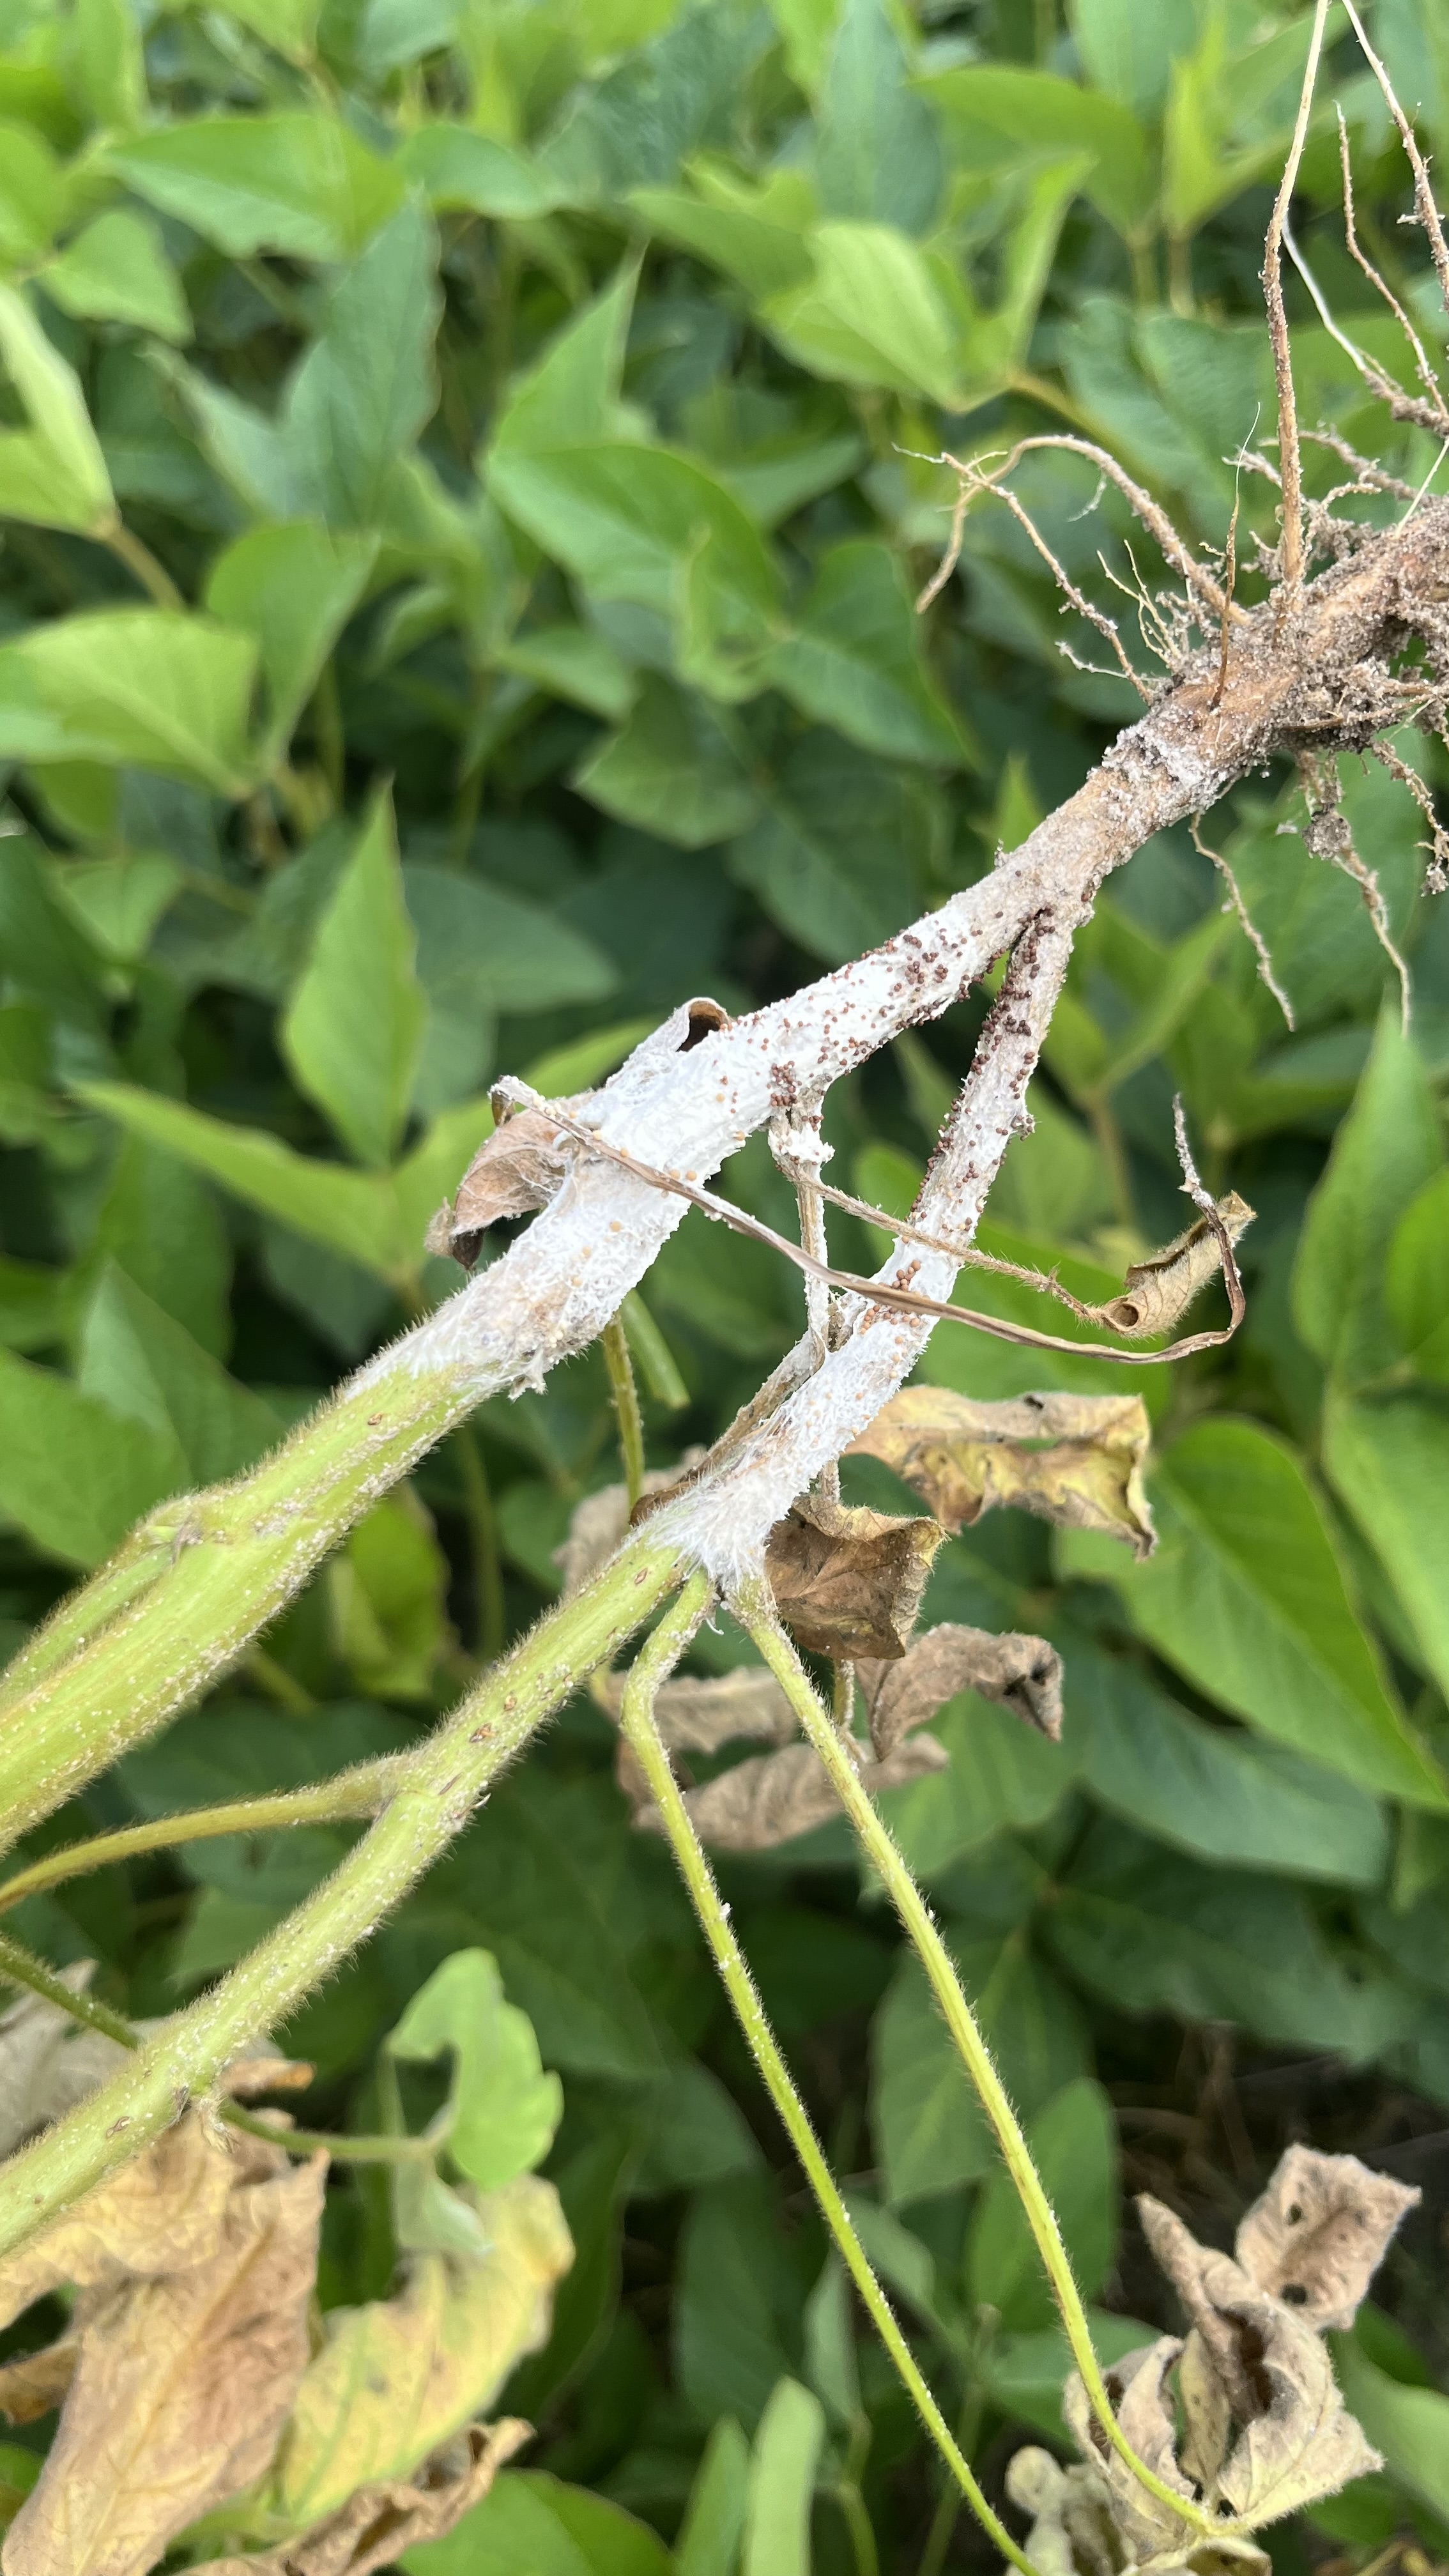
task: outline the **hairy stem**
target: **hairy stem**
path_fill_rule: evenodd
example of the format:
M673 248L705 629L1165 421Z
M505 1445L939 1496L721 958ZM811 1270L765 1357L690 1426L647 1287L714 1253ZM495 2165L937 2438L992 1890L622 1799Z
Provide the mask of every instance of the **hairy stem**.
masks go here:
M1032 2564L996 2516L955 2441L866 2256L775 2037L671 1769L652 1714L657 1690L693 1637L714 1596L706 1576L692 1577L642 1650L625 1686L620 1717L621 1730L645 1775L699 1921L746 2042L859 2295L931 2437L991 2540L1024 2576L1034 2576Z
M629 1508L631 1513L643 1494L645 1470L644 1428L630 1352L622 1317L616 1314L605 1327L601 1338L613 1408L615 1412Z
M56 1850L0 1884L0 1914L77 1876L150 1853L231 1834L269 1831L296 1825L364 1819L377 1815L406 1773L407 1756L381 1758L323 1782L290 1791L152 1819Z
M821 1758L866 1853L885 1886L923 1966L954 2041L988 2117L1053 2290L1073 2356L1094 2412L1108 2438L1142 2485L1188 2523L1204 2531L1214 2528L1210 2518L1166 2485L1138 2457L1120 2430L1093 2348L1088 2322L1061 2232L1000 2077L928 1907L886 1825L860 1781L854 1763L776 1617L762 1583L745 1589L730 1603L798 1712L807 1737Z
M469 1695L436 1734L407 1759L403 1780L367 1834L332 1875L219 1984L137 2050L130 2063L0 2171L0 2258L174 2121L190 2099L213 2088L230 2058L259 2028L278 2027L372 1931L467 1823L486 1788L554 1709L598 1665L611 1657L681 1579L678 1553L651 1530L639 1534L577 1597L555 1610Z

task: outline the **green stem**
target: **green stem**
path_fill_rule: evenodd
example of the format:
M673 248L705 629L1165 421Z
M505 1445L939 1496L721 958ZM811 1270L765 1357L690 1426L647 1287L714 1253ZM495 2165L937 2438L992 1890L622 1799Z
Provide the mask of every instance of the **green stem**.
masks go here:
M832 1781L868 1857L892 1899L905 1930L922 1963L953 2040L987 2114L1056 2299L1072 2354L1093 2410L1109 2440L1142 2485L1184 2521L1203 2531L1222 2527L1172 2489L1140 2460L1121 2430L1104 2384L1064 2240L1004 2087L928 1907L886 1825L860 1781L854 1763L760 1585L730 1604L781 1684Z
M245 1658L244 1668L250 1677L270 1698L296 1715L311 1715L318 1704L313 1695L274 1657L261 1646L252 1646Z
M37 1632L7 1675L6 1723L0 1745L0 1851L218 1678L366 1509L467 1411L472 1396L463 1370L412 1374L401 1367L322 1408L247 1479L161 1506L124 1545L119 1558Z
M460 1464L472 1549L477 1606L477 1651L484 1662L492 1663L502 1651L506 1634L506 1609L497 1515L478 1432L472 1425L463 1425L455 1437L455 1448Z
M620 1315L616 1314L605 1328L601 1340L617 1424L630 1512L643 1493L645 1469L644 1429L625 1328Z
M695 1574L647 1641L625 1685L620 1727L646 1778L698 1919L750 2051L860 2297L926 2427L990 2538L1023 2576L1036 2576L1031 2563L992 2510L958 2447L870 2265L778 2045L668 1761L653 1718L654 1696L707 1613L712 1595L707 1577Z
M124 564L157 605L172 610L185 610L186 602L164 567L134 532L117 519L103 533L102 541L120 562Z
M437 1732L406 1759L404 1781L368 1831L330 1877L220 1983L146 2042L125 2068L0 2169L0 2258L25 2241L123 2160L158 2136L190 2098L209 2092L235 2051L259 2028L281 2027L300 2004L376 1926L464 1827L490 1783L559 1703L600 1664L617 1656L630 1634L678 1584L681 1570L674 1548L647 1530L640 1532L578 1596L557 1608L492 1671Z
M182 1814L160 1817L59 1849L0 1884L0 1914L72 1878L138 1856L228 1834L268 1831L295 1825L369 1818L377 1814L405 1772L406 1758L383 1758L321 1783L285 1793L231 1802Z
M842 2480L831 2491L840 2509L850 2535L857 2576L879 2576L879 2561L874 2532L859 2486L852 2481Z
M299 2154L309 2155L320 2150L339 2162L436 2162L436 2146L422 2137L347 2135L287 2127L247 2112L231 2101L221 2104L221 2115L228 2125ZM142 2049L142 2035L120 2016L89 1997L73 1992L48 1966L5 1936L0 1935L0 1976L35 1993L82 2026L100 2032L134 2053Z

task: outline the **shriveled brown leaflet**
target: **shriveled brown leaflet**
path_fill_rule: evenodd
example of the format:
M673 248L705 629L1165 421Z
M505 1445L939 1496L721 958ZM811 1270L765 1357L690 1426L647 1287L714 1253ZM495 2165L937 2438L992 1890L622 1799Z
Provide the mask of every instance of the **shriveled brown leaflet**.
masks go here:
M766 1572L780 1616L802 1647L842 1660L899 1660L903 1655L920 1606L932 1562L947 1533L937 1520L894 1516L831 1504L817 1496L806 1496L771 1531L766 1553Z
M1062 1722L1062 1666L1058 1652L1043 1639L1014 1632L996 1634L962 1625L942 1624L915 1637L900 1661L857 1664L876 1756L884 1760L910 1730L931 1718L949 1700L968 1689L998 1703L1053 1740L1060 1738Z
M485 1231L495 1222L532 1213L548 1203L564 1176L567 1166L560 1130L538 1109L526 1108L507 1115L480 1147L460 1182L455 1201L445 1201L428 1225L424 1246L432 1253L450 1256L468 1270L476 1263Z
M1296 2144L1285 2152L1266 2191L1244 2216L1236 2236L1237 2261L1256 2284L1297 2310L1305 2323L1320 2330L1349 2330L1395 2229L1422 2197L1419 2190L1374 2172L1350 2155L1325 2155Z
M653 1717L665 1746L672 1752L712 1752L737 1739L783 1745L797 1733L796 1717L781 1686L763 1666L749 1664L722 1676L674 1678L661 1686L654 1700ZM600 1703L617 1722L627 1677L613 1672L601 1680L595 1695Z
M1156 1537L1141 1477L1151 1436L1147 1410L1139 1398L1037 1392L999 1403L979 1402L943 1388L914 1385L897 1394L845 1454L873 1455L901 1475L951 1533L975 1524L989 1509L1017 1505L1059 1525L1100 1531L1126 1541L1140 1558L1151 1552Z
M745 1853L772 1850L830 1820L841 1812L836 1792L814 1748L803 1743L745 1761L700 1788L686 1792L684 1802L698 1834L713 1849ZM945 1766L948 1756L934 1738L917 1734L900 1745L885 1762L862 1764L862 1785L873 1793L899 1786ZM633 1821L643 1830L662 1831L658 1810L648 1803L641 1805Z
M1207 1217L1201 1216L1174 1241L1126 1270L1123 1292L1094 1311L1096 1318L1128 1338L1144 1338L1171 1331L1203 1288L1223 1270L1220 1238ZM1216 1202L1219 1221L1230 1242L1236 1244L1256 1214L1235 1191Z
M406 2550L443 2537L489 2492L497 2473L530 2437L532 2428L520 2419L503 2419L492 2425L476 2424L432 2455L409 2479L385 2481L362 2488L340 2510L306 2532L261 2554L206 2562L198 2576L372 2576L370 2572L393 2564Z

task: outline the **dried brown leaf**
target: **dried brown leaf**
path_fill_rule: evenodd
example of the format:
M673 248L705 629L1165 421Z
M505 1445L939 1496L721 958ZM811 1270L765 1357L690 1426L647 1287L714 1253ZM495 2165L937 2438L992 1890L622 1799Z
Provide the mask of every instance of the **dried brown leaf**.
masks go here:
M495 1221L523 1216L547 1205L567 1171L566 1143L559 1129L540 1109L524 1108L504 1117L478 1150L463 1177L454 1201L445 1201L430 1223L424 1240L427 1251L450 1256L468 1270L476 1263L484 1234Z
M1149 2195L1139 2195L1137 2204L1140 2220L1155 2261L1177 2291L1224 2390L1234 2418L1240 2423L1249 2421L1268 2404L1270 2393L1250 2338L1246 2345L1225 2303L1253 2290L1251 2281L1228 2256L1199 2244L1176 2214Z
M1095 1311L1096 1318L1127 1338L1144 1338L1171 1331L1203 1288L1222 1271L1222 1254L1218 1235L1206 1216L1201 1216L1172 1242L1126 1270L1123 1292ZM1233 1191L1216 1203L1219 1220L1230 1242L1235 1245L1254 1218L1254 1211Z
M1063 1526L1101 1531L1127 1541L1139 1557L1149 1554L1156 1538L1141 1478L1151 1432L1146 1409L1140 1398L1036 1392L1000 1403L978 1402L947 1389L916 1385L895 1396L847 1454L872 1455L894 1469L951 1532L973 1525L992 1508L1015 1505Z
M493 2425L475 2424L437 2451L407 2480L387 2480L360 2488L339 2511L300 2535L260 2554L206 2562L198 2576L367 2576L399 2559L405 2551L445 2536L488 2493L498 2472L531 2435L531 2427L518 2419L504 2419Z
M654 1718L663 1742L671 1752L713 1752L735 1740L785 1744L797 1732L797 1721L789 1700L774 1676L764 1666L750 1665L710 1678L681 1677L662 1684L654 1700ZM626 1676L612 1672L601 1680L596 1691L600 1703L616 1721L622 1705Z
M70 2386L79 2350L79 2338L72 2332L33 2354L18 2356L0 2368L0 2410L12 2423L23 2424L36 2420L60 2406Z
M803 1498L771 1532L766 1551L766 1570L779 1614L802 1647L842 1660L897 1660L903 1656L919 1610L931 1564L947 1533L938 1521L843 1507L813 1496Z
M1382 2466L1382 2461L1342 2402L1325 2344L1309 2325L1267 2293L1253 2290L1223 2301L1242 2345L1254 2348L1256 2377L1266 2389L1268 2403L1241 2430L1209 2493L1214 2507L1228 2509L1258 2526L1337 2492L1350 2481Z
M479 2258L429 2254L415 2258L399 2297L331 2314L323 2321L327 2340L306 2371L257 2510L259 2537L306 2531L344 2510L359 2489L410 2479L423 2461L489 2406L517 2362L547 2340L555 2285L573 2261L572 2241L553 2185L526 2174L497 2192L474 2199L490 2251Z
M1262 2196L1247 2212L1236 2235L1236 2259L1253 2282L1296 2310L1305 2324L1320 2330L1349 2330L1390 2239L1403 2218L1422 2199L1419 2191L1369 2169L1351 2155L1326 2155L1296 2144L1287 2149Z
M1187 2337L1178 2370L1178 2393L1183 2415L1182 2464L1190 2479L1205 2491L1216 2477L1226 2455L1232 2429L1232 2417L1227 2392L1200 2334L1194 2328Z
M1121 2558L1105 2483L1091 2466L1080 2463L1064 2466L1045 2450L1032 2446L1015 2453L1006 2471L1005 2486L1009 2501L1031 2520L1024 2548L1040 2576L1118 2576Z
M237 2180L243 2142L234 2149L200 2113L194 2110L175 2123L153 2145L84 2196L66 2215L0 2267L0 2323L6 2323L46 2292L67 2285L96 2292L116 2290L136 2280L164 2278L207 2263L213 2255L227 2202Z
M914 1638L900 1662L860 1664L857 1669L877 1758L885 1758L909 1731L932 1718L944 1703L970 1689L1005 1707L1054 1741L1060 1737L1062 1721L1062 1667L1058 1652L1042 1639L1013 1632L997 1634L961 1625L942 1624Z
M83 2233L75 2220L49 2232L68 2243L93 2280L75 2308L79 2350L58 2432L39 2482L11 2526L3 2555L8 2576L144 2576L178 2532L265 2472L308 2361L308 2311L314 2285L325 2157L295 2168L279 2150L247 2138L232 2155L208 2139L205 2186L174 2157L158 2160L157 2171L179 2172L188 2193L180 2224L168 2236L176 2267L163 2269L168 2235L162 2208L151 2202L160 2243L141 2269L135 2237L116 2226ZM226 2168L227 2190L217 2210L209 2187L213 2161ZM129 2277L117 2283L112 2274L122 2245ZM203 2130L197 2113L176 2125Z
M1165 2336L1127 2355L1103 2376L1116 2419L1135 2452L1165 2485L1188 2501L1196 2501L1192 2487L1177 2461L1175 2416L1167 2380L1183 2349L1178 2337ZM1169 2507L1147 2491L1113 2448L1091 2410L1082 2380L1073 2372L1063 2393L1063 2415L1084 2457L1102 2478L1111 2500L1113 2516L1130 2556L1144 2561L1186 2539L1184 2523Z
M700 1788L686 1792L684 1802L698 1835L712 1849L745 1853L775 1849L837 1816L842 1810L829 1776L812 1746L793 1743L774 1753L746 1760ZM864 1786L873 1793L901 1786L946 1766L949 1757L934 1738L915 1734L900 1744L884 1762L863 1762L860 1774ZM663 1831L662 1819L639 1777L621 1782L639 1800L633 1822L643 1830Z

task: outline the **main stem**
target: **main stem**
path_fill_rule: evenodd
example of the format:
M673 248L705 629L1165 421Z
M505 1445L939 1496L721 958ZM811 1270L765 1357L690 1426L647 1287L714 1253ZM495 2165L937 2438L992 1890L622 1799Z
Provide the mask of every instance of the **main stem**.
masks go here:
M364 1838L324 1883L218 1985L149 2040L111 2080L0 2169L0 2259L38 2231L119 2163L155 2138L197 2096L211 2091L233 2053L260 2028L277 2028L375 1928L468 1822L485 1789L561 1701L601 1663L616 1656L633 1630L678 1586L683 1570L674 1547L647 1530L628 1544L584 1591L552 1613L494 1669L427 1743L401 1761L402 1781Z
M1137 2455L1120 2428L1098 2364L1086 2315L1059 2227L1006 2091L924 1898L880 1814L863 1787L849 1753L775 1615L762 1584L730 1603L792 1703L846 1810L865 1851L887 1889L922 1964L956 2046L986 2112L1049 2279L1078 2371L1102 2429L1139 2482L1185 2521L1204 2531L1214 2529L1212 2520L1162 2481Z
M1037 2576L1032 2563L995 2514L953 2436L870 2265L777 2042L673 1774L652 1714L658 1688L684 1652L710 1605L713 1592L706 1576L697 1573L686 1585L640 1653L626 1683L620 1715L621 1730L644 1773L703 1932L749 2048L855 2286L927 2430L990 2538L1023 2576Z

